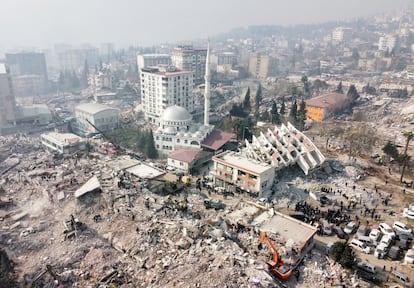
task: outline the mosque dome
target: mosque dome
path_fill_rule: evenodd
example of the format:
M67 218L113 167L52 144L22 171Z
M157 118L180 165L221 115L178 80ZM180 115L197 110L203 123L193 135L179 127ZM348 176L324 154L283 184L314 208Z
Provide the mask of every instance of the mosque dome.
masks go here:
M192 117L190 113L184 108L176 105L174 105L165 109L162 115L162 120L165 121L171 122L172 121L191 121Z

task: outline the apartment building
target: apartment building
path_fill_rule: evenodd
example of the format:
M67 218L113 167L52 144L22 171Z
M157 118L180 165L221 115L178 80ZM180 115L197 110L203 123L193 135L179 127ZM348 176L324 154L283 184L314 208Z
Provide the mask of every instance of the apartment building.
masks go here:
M175 105L185 108L190 113L194 112L194 100L192 92L194 87L193 72L180 69L173 66L160 66L156 67L147 67L141 69L141 96L144 109L145 119L154 123L158 123L160 117L166 108Z
M213 174L214 182L216 187L222 187L228 191L244 191L259 196L262 192L267 190L272 187L275 174L275 169L270 164L247 158L233 151L227 151L213 157L212 160L214 165Z
M204 78L206 67L207 49L203 48L195 48L191 45L183 45L174 48L171 54L172 65L183 70L192 71L194 74L194 81L195 85L198 85L204 83Z

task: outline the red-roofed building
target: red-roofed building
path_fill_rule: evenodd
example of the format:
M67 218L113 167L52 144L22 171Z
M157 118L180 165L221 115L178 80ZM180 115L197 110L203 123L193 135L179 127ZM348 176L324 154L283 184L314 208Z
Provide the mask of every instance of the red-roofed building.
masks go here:
M321 122L335 113L339 109L347 104L348 98L346 94L334 93L328 93L306 100L306 110L307 114L306 114L308 118L318 122Z
M171 152L168 156L168 161L167 159L168 166L172 167L181 172L185 174L189 174L199 158L203 152L201 148L196 148L181 146L175 148L175 150Z
M227 132L225 132L218 130L213 130L204 140L201 144L201 148L202 147L209 151L214 152L216 154L222 150L223 146L231 140L236 138L236 134Z

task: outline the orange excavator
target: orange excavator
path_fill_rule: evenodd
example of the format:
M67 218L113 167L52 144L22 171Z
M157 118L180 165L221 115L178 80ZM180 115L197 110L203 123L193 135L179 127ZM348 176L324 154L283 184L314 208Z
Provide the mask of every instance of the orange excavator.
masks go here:
M262 231L260 235L258 242L258 246L259 245L264 241L266 241L272 251L272 259L270 259L267 263L269 266L269 271L275 276L280 279L284 281L289 279L289 278L292 274L293 270L291 266L285 264L280 261L279 256L272 240L268 238L266 232Z

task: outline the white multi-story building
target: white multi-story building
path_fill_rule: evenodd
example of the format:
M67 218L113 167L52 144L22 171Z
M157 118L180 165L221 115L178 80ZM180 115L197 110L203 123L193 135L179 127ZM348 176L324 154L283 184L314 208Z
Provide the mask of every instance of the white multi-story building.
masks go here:
M193 72L182 70L172 66L160 66L156 67L147 67L141 69L141 93L142 103L144 107L145 119L156 124L166 108L175 105L182 107L191 113L194 111L194 99L192 96L192 92L194 87Z
M263 192L272 188L275 175L275 169L269 164L255 160L242 157L240 153L236 153L232 151L226 151L212 158L214 164L213 175L215 185L229 191L246 191L258 197Z
M171 59L170 55L166 54L143 54L137 56L137 63L139 71L143 68L146 67L151 67L161 65L167 65L167 66L171 65Z
M173 49L171 56L172 65L184 70L191 71L194 73L194 82L196 85L200 84L204 82L204 78L206 67L207 49L203 48L194 48L190 45L185 45L183 46L179 46Z
M4 63L0 63L0 128L5 126L9 123L13 123L15 120L16 104L11 77L9 71L7 67Z
M397 49L399 49L399 40L398 36L394 35L384 35L379 38L378 46L378 50L383 51L388 51L389 53L394 52L396 52Z
M41 134L41 142L43 146L48 150L53 152L57 152L61 154L73 153L80 150L86 150L86 141L82 138L74 134L70 133L61 133L52 132L48 133Z
M338 27L339 28L335 28L332 33L332 41L338 43L347 42L351 39L352 35L352 28Z
M86 104L81 104L75 107L75 115L76 121L73 126L74 132L79 135L84 136L89 136L93 134L118 128L119 122L119 109L109 107L101 104L93 103L84 103ZM91 123L101 131L97 131L90 123Z

